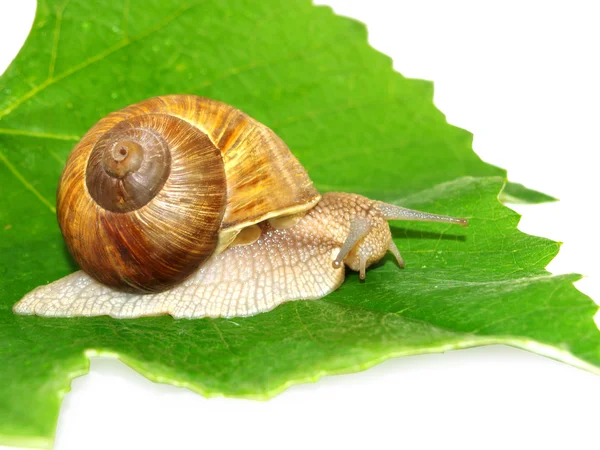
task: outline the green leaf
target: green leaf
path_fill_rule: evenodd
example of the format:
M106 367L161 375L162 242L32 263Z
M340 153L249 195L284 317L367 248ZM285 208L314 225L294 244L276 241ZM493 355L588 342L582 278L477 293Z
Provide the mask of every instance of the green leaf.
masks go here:
M361 370L391 357L497 343L521 347L600 373L600 334L592 319L598 307L573 287L576 275L552 276L543 269L558 251L558 243L520 233L516 228L519 216L497 201L505 179L505 171L482 162L471 150L471 134L448 124L432 103L432 83L404 78L392 70L391 61L368 46L363 24L333 15L329 8L313 7L308 0L279 1L219 0L183 3L163 0L118 2L40 1L33 29L22 51L0 80L0 286L0 443L51 446L60 402L73 377L87 372L89 355L114 355L151 379L187 387L201 394L264 398L277 394L292 384L316 380L323 375ZM471 226L465 230L438 224L404 223L393 226L393 235L408 264L402 271L388 258L369 271L367 281L362 284L354 273L338 291L321 300L290 302L268 313L242 319L173 320L170 316L119 321L108 317L59 319L15 316L10 308L25 292L76 270L64 247L54 216L54 197L59 173L71 147L90 126L107 113L154 95L187 92L215 98L240 108L272 128L290 145L321 190L344 190L422 210L470 217ZM532 200L530 190L510 194Z
M510 203L517 204L528 203L532 204L550 202L558 201L558 199L546 194L530 189L519 183L508 182L505 185L500 195L500 200L505 203Z

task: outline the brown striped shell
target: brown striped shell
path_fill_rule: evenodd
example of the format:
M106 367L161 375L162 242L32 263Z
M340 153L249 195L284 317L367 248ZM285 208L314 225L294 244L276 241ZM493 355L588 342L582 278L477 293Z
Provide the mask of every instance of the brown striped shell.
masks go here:
M320 198L305 170L279 137L268 128L237 109L217 101L189 95L175 95L153 98L112 113L93 126L71 152L60 180L57 197L58 221L69 250L82 269L103 283L121 290L141 292L157 292L170 288L189 276L211 256L227 247L242 229L267 219L294 214L310 209Z

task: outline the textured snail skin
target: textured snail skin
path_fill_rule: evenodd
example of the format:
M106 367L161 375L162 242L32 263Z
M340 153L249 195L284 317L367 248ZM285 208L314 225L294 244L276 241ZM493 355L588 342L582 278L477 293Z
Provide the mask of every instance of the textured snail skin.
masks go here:
M391 233L379 203L355 194L331 193L323 195L323 199L293 226L285 229L275 229L266 221L259 224L262 234L253 244L231 247L214 257L181 284L165 292L144 295L121 292L101 284L81 270L46 286L40 287L26 295L14 308L15 313L63 317L108 315L118 318L132 318L166 313L179 318L247 316L270 310L284 302L292 300L321 298L338 288L344 279L344 268L336 268L332 264L347 238L354 219L361 218L369 223L368 233L353 248L343 262L353 269L360 270L360 258L365 258L367 267L385 255L392 245Z

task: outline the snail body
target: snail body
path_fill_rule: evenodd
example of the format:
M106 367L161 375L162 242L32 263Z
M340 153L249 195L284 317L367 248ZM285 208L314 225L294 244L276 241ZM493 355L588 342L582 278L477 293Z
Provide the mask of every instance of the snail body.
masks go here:
M163 314L186 318L248 316L271 309L288 300L321 298L338 288L344 279L344 265L364 276L367 268L391 250L401 267L404 263L391 237L388 220L423 220L467 225L467 220L415 211L368 199L357 194L329 193L320 196L304 169L285 145L271 130L230 105L194 96L169 96L150 99L107 116L92 127L72 152L60 180L57 199L59 225L72 254L82 270L28 293L14 308L15 313L65 317L107 315L124 318Z

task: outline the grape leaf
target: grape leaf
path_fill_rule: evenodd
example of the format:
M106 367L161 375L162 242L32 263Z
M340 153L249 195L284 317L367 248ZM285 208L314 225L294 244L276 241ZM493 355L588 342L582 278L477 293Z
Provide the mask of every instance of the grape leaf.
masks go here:
M503 170L483 163L471 149L471 134L448 124L432 102L432 84L404 77L393 70L390 59L367 46L365 26L304 1L244 0L89 2L81 0L40 0L33 29L21 52L0 80L0 331L0 443L48 447L52 442L60 403L73 377L86 373L89 355L114 355L152 380L184 386L203 394L267 399L295 383L313 381L324 375L360 370L391 357L498 343L524 348L600 373L600 333L593 322L596 305L572 286L578 275L552 276L543 269L558 251L558 243L518 232L518 215L498 202L506 178ZM64 246L54 216L56 182L68 152L86 130L106 113L154 95L188 93L215 98L238 107L275 130L301 160L319 189L355 192L414 208L469 217L472 226L464 230L438 224L406 223L393 225L393 235L408 265L401 271L389 257L369 271L365 284L353 273L339 290L321 300L292 302L251 318L186 320L159 317L120 321L106 317L63 319L15 316L10 308L26 291L76 270ZM512 198L540 202L545 196L515 185L507 190Z

